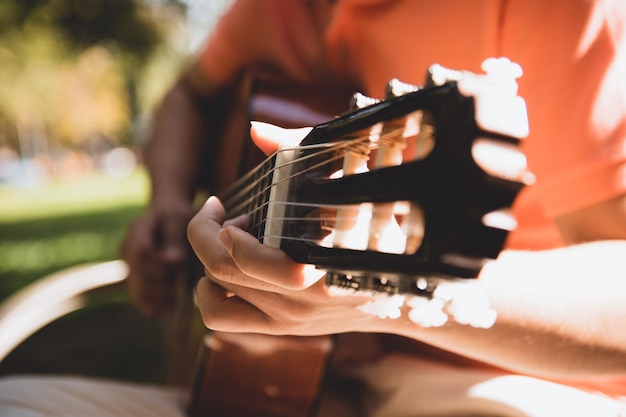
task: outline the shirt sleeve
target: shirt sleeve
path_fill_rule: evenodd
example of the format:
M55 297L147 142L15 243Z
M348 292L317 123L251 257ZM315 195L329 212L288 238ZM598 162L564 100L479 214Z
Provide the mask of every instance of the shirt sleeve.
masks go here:
M323 43L320 34L323 29L313 2L298 0L289 1L273 0L237 0L218 24L215 30L208 39L199 57L201 67L207 77L220 85L230 82L243 71L261 71L275 73L280 76L298 81L305 81L320 73L325 62Z

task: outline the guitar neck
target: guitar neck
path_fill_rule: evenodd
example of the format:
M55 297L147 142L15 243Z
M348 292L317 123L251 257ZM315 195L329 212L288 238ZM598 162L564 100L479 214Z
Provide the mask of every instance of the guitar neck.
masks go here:
M250 215L251 233L261 240L262 235L262 231L260 227L267 217L268 203L270 201L272 189L272 183L275 177L275 170L278 152L264 161L248 173L219 195L219 197L226 211L227 218L232 218L244 215Z

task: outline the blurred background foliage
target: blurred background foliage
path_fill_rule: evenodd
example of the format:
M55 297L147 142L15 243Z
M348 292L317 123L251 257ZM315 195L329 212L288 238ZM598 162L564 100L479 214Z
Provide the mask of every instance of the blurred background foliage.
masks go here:
M154 104L155 96L159 94L151 77L163 77L164 72L171 71L181 63L186 54L181 41L185 36L186 6L178 0L3 0L0 5L0 108L2 144L18 149L22 157L37 156L43 152L54 154L65 147L86 146L95 141L104 140L117 144L132 142L133 123Z
M230 0L1 0L0 5L0 301L21 287L46 274L83 262L116 259L124 231L130 221L142 212L150 187L141 166L140 148L145 139L153 109L184 63L197 48Z
M117 259L119 246L129 223L143 212L149 193L147 176L141 164L141 147L145 141L152 112L180 69L195 51L232 0L0 0L0 303L15 292L49 274L80 264ZM123 287L117 287L92 299L91 307L76 312L47 326L26 341L0 364L0 374L23 372L75 373L136 380L163 381L167 366L162 349L161 327L139 315L128 302L128 297Z

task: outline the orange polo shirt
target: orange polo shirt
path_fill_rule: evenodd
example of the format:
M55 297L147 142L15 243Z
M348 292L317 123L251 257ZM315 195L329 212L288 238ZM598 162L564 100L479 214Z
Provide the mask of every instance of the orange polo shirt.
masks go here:
M618 0L597 1L575 0L366 0L238 0L222 20L208 42L200 58L209 78L223 84L244 69L260 69L273 72L287 79L310 84L342 83L352 85L369 96L380 97L387 81L393 77L420 85L428 65L439 63L450 68L480 72L480 64L487 57L506 56L523 67L524 75L519 80L519 94L526 100L531 132L523 147L538 181L519 196L514 208L520 226L509 238L509 248L544 249L562 245L561 238L551 218L618 196L626 191L626 66L623 20L626 13L626 2Z

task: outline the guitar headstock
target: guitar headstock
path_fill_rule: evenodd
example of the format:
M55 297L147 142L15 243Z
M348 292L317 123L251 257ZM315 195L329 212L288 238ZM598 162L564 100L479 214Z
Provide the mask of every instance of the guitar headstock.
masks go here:
M390 82L387 96L381 100L355 95L352 110L328 122L316 126L297 148L283 149L278 152L271 176L261 180L269 194L268 205L261 204L254 217L259 236L266 244L283 249L298 262L312 264L327 271L327 284L335 292L367 291L376 295L374 302L364 308L383 317L397 317L401 305L410 305L414 321L426 326L442 325L450 314L458 321L478 327L489 327L496 318L474 280L485 263L499 254L509 231L516 226L509 210L520 189L533 178L526 168L526 159L519 149L520 142L528 133L525 103L517 94L516 78L521 75L521 68L505 59L484 61L485 75L449 70L437 65L431 66L424 86L414 86L395 81Z

